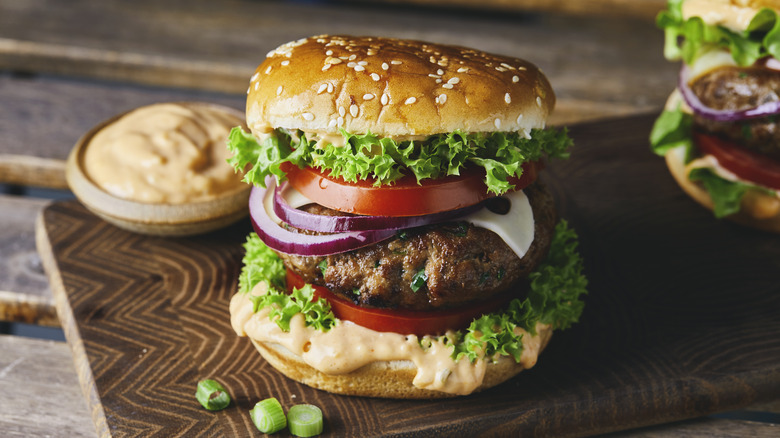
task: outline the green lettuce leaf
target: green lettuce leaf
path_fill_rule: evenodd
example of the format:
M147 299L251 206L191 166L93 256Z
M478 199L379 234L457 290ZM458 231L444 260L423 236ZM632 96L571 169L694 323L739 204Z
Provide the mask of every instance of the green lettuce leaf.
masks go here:
M319 148L302 133L278 129L260 145L251 134L237 127L229 134L228 147L232 154L229 163L238 171L246 171L243 181L264 187L266 177L273 176L280 180L285 176L279 166L286 161L301 167L312 166L329 171L331 175L352 182L373 178L376 186L389 185L406 174L414 174L418 182L427 179L459 174L462 168L470 163L486 169L485 182L490 192L502 194L515 187L505 181L508 176L521 177L523 163L544 158L568 158L568 150L573 144L566 129L533 129L529 139L517 133L470 133L456 132L433 135L423 141L407 141L397 142L389 138L382 138L370 133L363 135L354 135L341 130L346 146L340 147L329 144Z
M709 194L712 200L714 213L717 218L722 218L732 214L737 213L740 209L742 198L746 192L754 186L738 182L729 181L720 177L708 168L693 168L689 174L689 180L701 183L705 188Z
M686 163L693 157L695 150L692 139L693 119L692 115L684 112L679 107L675 110L664 110L656 120L652 128L649 139L650 141L651 150L659 156L663 156L670 150L679 147L684 147L686 151Z
M493 357L497 355L507 355L519 360L523 349L522 336L513 333L517 326L534 334L537 321L553 325L557 329L564 329L578 321L584 305L579 296L586 293L587 281L582 273L583 263L577 251L577 235L563 220L556 225L549 255L536 272L530 275L530 290L527 298L512 300L504 312L485 315L473 321L469 328L455 335L454 339L442 337L443 341L453 346L453 358L459 360L464 357L472 361L482 357ZM297 313L303 313L308 325L327 332L338 321L333 315L327 302L323 300L314 300L313 290L309 284L289 295L283 294L284 287L271 288L266 295L250 296L255 312L267 306L274 306L270 316L282 330L289 330L290 319ZM284 284L284 271L278 271L281 260L252 233L247 240L245 262L241 277L239 292L246 293L260 281L266 281L273 285ZM269 277L257 276L258 271ZM243 272L251 269L252 275ZM264 269L258 265L268 265Z
M689 65L702 54L712 49L727 49L739 66L750 66L760 58L769 55L777 58L780 53L780 21L775 10L767 8L762 9L753 17L746 30L739 32L735 32L723 26L705 24L700 17L683 18L682 7L683 0L668 0L667 9L658 14L655 24L665 32L664 56L670 60L682 60Z
M517 326L535 335L535 324L539 322L552 325L554 329L566 329L579 320L584 307L580 297L587 293L587 278L582 274L583 261L577 250L577 236L574 230L568 228L566 221L561 221L557 224L548 257L536 271L530 274L530 292L524 300L516 299L511 301L506 312L484 315L473 322L466 331L460 334L458 341L454 343L453 357L457 359L465 357L472 361L478 359L483 353L485 358L497 355L509 355L519 361L522 350L522 336L513 332Z
M331 311L330 304L322 298L314 299L314 291L311 285L306 284L301 289L295 288L290 295L275 289L270 289L265 295L250 295L250 299L253 303L255 313L262 308L273 306L269 316L283 331L288 332L290 328L290 321L295 314L303 314L306 325L322 331L328 331L336 324L337 320Z

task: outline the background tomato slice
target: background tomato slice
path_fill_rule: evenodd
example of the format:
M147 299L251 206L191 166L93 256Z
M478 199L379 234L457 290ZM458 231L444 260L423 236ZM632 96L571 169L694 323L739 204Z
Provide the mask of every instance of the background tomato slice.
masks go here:
M743 179L773 189L780 190L780 161L752 151L716 136L696 132L694 136L694 141L697 147L705 154L713 155L723 167Z
M354 323L379 332L393 332L406 335L413 334L421 337L427 335L442 335L448 330L457 330L466 328L475 319L484 314L493 312L502 307L515 296L504 294L490 299L478 304L438 311L419 311L382 309L361 307L349 301L334 294L324 287L312 284L316 298L323 298L328 301L335 316L342 320L348 320ZM295 288L302 288L306 283L302 277L287 269L287 287L290 292Z
M388 216L417 216L456 209L475 204L494 195L489 193L483 181L485 176L484 170L480 168L464 169L458 177L454 175L434 180L424 180L419 184L413 175L404 176L392 185L373 187L373 180L361 180L355 183L345 181L340 178L332 178L325 172L309 167L301 169L291 163L283 163L282 167L291 185L308 198L326 207L344 212L365 215ZM543 165L537 161L523 164L523 172L520 178L508 178L508 182L516 186L516 190L522 189L534 182Z

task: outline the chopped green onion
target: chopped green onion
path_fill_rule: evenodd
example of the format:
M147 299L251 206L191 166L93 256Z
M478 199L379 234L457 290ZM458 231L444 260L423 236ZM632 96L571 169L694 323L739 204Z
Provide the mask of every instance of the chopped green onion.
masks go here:
M413 292L416 292L425 287L427 283L427 275L424 268L419 271L412 277L412 281L410 285Z
M254 407L250 412L251 419L259 431L267 434L271 434L279 431L285 428L287 424L287 420L280 403L276 398L272 397L256 403Z
M198 382L196 393L196 398L205 409L213 411L224 409L230 404L230 397L226 390L222 385L215 381L210 379L205 379Z
M310 437L321 434L323 429L323 417L321 409L315 405L305 404L300 404L290 408L288 412L288 426L291 434L300 437Z

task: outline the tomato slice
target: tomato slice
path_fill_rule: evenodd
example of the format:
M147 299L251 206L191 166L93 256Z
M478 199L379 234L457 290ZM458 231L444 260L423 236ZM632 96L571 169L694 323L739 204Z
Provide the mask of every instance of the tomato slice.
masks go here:
M433 180L427 179L418 184L416 178L412 175L404 176L391 185L375 187L372 180L360 180L354 183L345 181L341 178L335 178L316 168L308 167L302 169L290 163L283 163L281 168L286 174L291 185L305 196L323 206L344 212L364 215L387 216L416 216L457 209L478 203L485 199L496 196L488 192L484 183L485 171L480 168L465 168L460 175L453 175ZM506 180L520 190L534 182L543 166L541 162L523 163L523 172L520 178L511 177Z
M467 328L473 320L484 314L493 312L507 304L516 294L502 294L478 304L472 304L458 308L435 311L394 310L362 307L336 295L323 286L313 285L315 298L323 298L330 303L332 311L336 317L342 320L348 320L354 323L379 332L393 332L406 335L413 334L421 337L427 335L442 335L448 330L457 330ZM299 275L288 269L286 276L288 292L302 287L307 283Z
M713 155L723 167L743 179L773 189L780 190L780 161L744 148L727 140L712 135L696 132L694 136L694 141L697 147L705 154Z

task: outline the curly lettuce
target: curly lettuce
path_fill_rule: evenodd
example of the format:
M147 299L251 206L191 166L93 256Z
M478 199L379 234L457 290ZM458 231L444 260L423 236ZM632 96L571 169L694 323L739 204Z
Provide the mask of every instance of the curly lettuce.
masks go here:
M548 257L530 277L530 290L526 298L512 300L504 312L485 315L475 320L468 328L449 338L442 338L453 347L452 357L457 360L464 358L473 361L481 357L510 356L519 361L523 348L522 335L515 334L515 328L520 327L535 335L536 322L550 324L556 329L564 329L577 322L583 310L584 304L579 298L586 293L587 281L583 273L583 261L577 250L577 237L564 220L557 224ZM290 319L297 313L303 313L307 325L326 332L338 322L325 299L314 299L313 291L309 285L288 295L283 294L285 277L283 269L279 270L281 261L275 253L264 245L254 232L248 238L245 247L247 251L241 276L244 281L239 289L239 293L247 293L261 280L280 287L271 287L267 294L250 297L254 304L254 311L269 306L273 306L270 316L282 330L288 331ZM262 271L267 277L255 274Z
M736 32L721 25L708 25L699 17L683 18L682 8L683 0L668 0L667 9L658 14L655 24L665 32L664 56L670 60L682 60L689 65L705 52L715 49L724 49L730 52L735 62L741 66L750 66L765 55L777 58L780 53L780 21L775 10L768 8L763 8L754 16L745 31Z
M354 135L341 130L345 143L344 147L328 144L323 147L315 147L317 142L309 139L300 131L291 132L280 128L260 144L252 134L235 127L228 137L228 148L232 154L229 163L238 171L247 170L244 177L245 182L264 187L266 177L272 175L279 180L285 178L280 166L286 162L302 167L310 166L329 171L331 176L338 177L350 182L372 179L376 186L389 185L405 175L413 174L418 181L459 174L463 167L470 164L484 168L486 172L485 182L490 192L501 195L515 187L506 180L509 176L520 177L523 171L521 164L545 158L568 158L568 149L574 144L566 129L533 129L528 138L518 133L501 132L485 133L472 133L456 132L433 135L422 141L397 141L372 134Z

